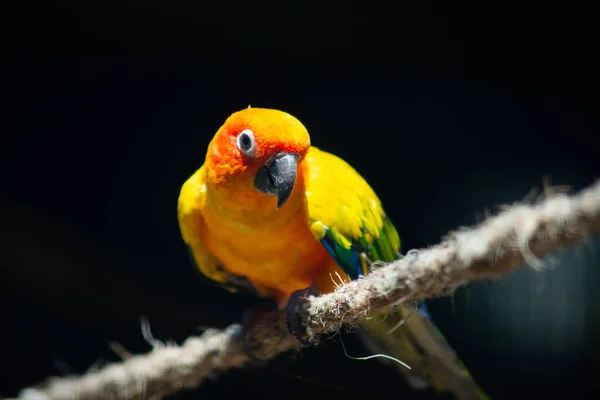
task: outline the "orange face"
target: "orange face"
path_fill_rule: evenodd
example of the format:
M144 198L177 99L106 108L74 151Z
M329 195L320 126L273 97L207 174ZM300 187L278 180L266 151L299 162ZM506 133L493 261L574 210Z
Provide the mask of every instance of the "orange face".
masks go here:
M310 146L310 138L304 125L294 117L282 111L256 108L249 108L232 114L218 131L209 146L206 158L209 181L217 187L234 185L241 191L251 191L277 197L277 208L281 207L287 200L293 188L296 177L297 164L303 159Z

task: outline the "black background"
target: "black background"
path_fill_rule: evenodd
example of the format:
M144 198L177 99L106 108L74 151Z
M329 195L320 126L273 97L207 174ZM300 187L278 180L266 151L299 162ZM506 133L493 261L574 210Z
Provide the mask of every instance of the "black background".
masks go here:
M388 4L335 2L267 1L236 3L123 1L118 3L61 1L4 3L0 23L7 39L3 67L0 154L0 283L2 340L0 394L9 395L50 375L81 373L92 365L118 359L107 344L116 340L133 353L150 349L140 334L139 317L147 315L156 338L180 342L203 326L222 327L237 320L254 299L225 292L201 280L189 264L177 227L176 203L180 185L203 161L207 143L228 115L248 105L282 109L298 117L308 127L313 144L347 159L372 185L401 233L404 250L436 243L447 231L480 221L487 209L521 200L547 176L553 184L583 188L598 178L598 47L591 10L567 2L528 7L510 2L485 2L485 6L462 3L397 2ZM453 296L428 302L434 319L482 386L493 398L552 397L563 393L575 397L595 387L600 321L599 312L597 239L554 259L552 269L541 274L524 269L497 283L470 285ZM398 396L427 398L432 392L410 392L392 370L375 361L354 361L345 357L338 338L296 356L286 356L267 366L226 372L178 398L215 395L305 398L309 396ZM367 353L353 337L343 336L352 357Z

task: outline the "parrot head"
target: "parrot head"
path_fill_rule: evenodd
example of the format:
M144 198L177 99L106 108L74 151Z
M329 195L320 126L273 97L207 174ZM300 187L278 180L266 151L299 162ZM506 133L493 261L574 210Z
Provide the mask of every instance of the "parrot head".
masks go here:
M305 156L310 146L310 137L304 125L297 119L289 114L278 110L255 108L248 108L231 115L220 128L209 145L206 160L209 179L217 190L221 189L228 192L229 198L234 190L246 199L259 199L265 195L277 198L276 209L280 209L290 197L296 181L297 165Z

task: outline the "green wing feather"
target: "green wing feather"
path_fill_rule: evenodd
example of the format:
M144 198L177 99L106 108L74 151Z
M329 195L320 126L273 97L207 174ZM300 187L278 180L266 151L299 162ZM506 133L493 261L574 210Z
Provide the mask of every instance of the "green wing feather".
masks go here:
M371 231L363 226L361 228L361 234L353 238L346 237L339 233L335 227L330 227L326 226L319 221L314 222L311 226L313 232L321 232L319 240L342 269L352 279L357 279L360 275L364 275L368 273L371 265L375 261L381 261L390 262L399 257L400 239L396 230L386 215L383 220L383 226L376 231L376 235L372 235ZM362 220L364 225L366 220Z

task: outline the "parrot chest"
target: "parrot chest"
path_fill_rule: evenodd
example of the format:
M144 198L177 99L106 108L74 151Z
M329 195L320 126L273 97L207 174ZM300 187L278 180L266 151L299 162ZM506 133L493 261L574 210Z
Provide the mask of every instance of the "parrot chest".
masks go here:
M288 293L308 287L329 261L329 256L326 251L311 233L303 216L299 215L282 223L273 224L272 221L260 221L208 219L204 238L207 249L219 259L225 269L234 274L245 276L254 283Z

